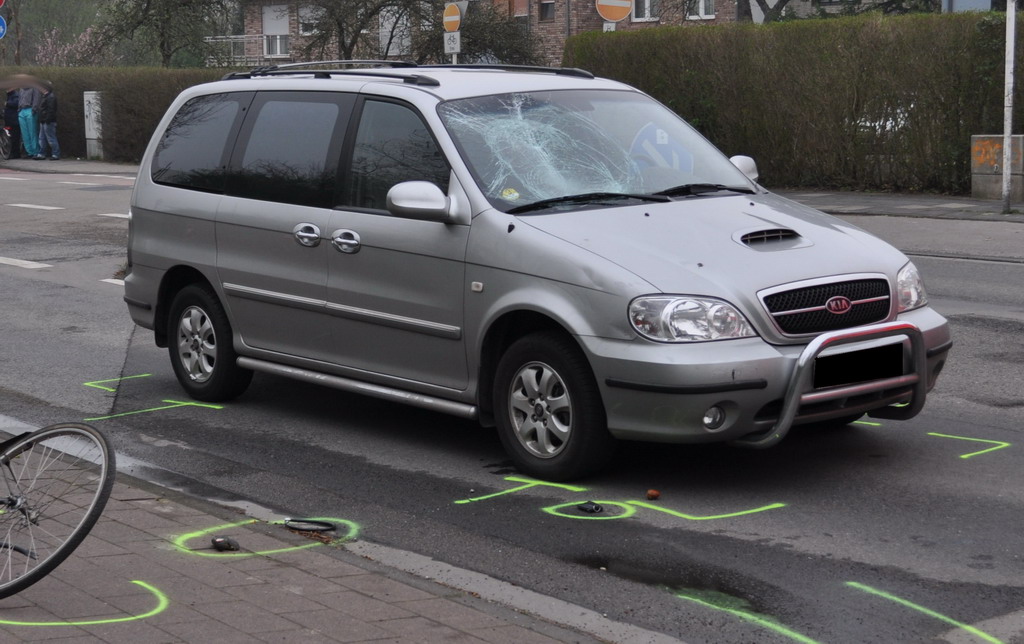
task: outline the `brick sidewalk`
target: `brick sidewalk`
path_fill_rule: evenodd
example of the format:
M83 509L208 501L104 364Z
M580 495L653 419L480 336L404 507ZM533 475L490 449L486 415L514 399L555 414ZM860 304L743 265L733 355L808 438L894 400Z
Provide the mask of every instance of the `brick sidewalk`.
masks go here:
M595 638L469 594L375 563L335 545L327 545L277 525L231 514L230 510L120 475L108 505L87 540L49 576L19 594L0 601L0 641L148 643L197 642L476 642L509 643L598 642ZM241 549L236 552L218 552L210 545L213 535L234 537Z

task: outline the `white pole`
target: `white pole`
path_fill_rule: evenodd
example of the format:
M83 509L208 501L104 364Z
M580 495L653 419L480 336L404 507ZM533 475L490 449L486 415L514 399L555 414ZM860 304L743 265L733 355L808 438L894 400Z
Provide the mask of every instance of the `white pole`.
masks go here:
M1004 100L1004 123L1002 185L1003 213L1010 214L1012 167L1012 125L1015 47L1016 0L1007 0L1006 15L1005 75Z

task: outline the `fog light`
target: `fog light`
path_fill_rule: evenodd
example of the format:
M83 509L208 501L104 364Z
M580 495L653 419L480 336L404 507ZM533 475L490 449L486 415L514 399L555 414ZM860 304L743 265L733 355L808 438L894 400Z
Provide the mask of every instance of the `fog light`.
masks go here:
M703 419L703 423L706 429L711 430L715 430L721 427L725 421L726 417L725 411L720 406L711 406L705 413Z

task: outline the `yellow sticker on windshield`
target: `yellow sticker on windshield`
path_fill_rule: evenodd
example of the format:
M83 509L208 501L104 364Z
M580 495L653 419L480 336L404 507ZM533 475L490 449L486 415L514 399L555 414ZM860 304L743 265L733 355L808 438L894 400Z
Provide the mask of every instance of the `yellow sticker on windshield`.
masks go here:
M514 201L520 199L520 194L515 189L511 188L505 188L501 193L502 198L508 201Z

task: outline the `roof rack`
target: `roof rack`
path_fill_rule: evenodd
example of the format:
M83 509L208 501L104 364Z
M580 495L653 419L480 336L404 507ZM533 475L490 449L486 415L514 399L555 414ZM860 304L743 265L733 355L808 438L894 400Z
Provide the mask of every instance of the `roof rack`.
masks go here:
M483 69L509 71L550 73L561 75L591 79L596 78L592 73L582 69L524 65L492 64L438 64L436 65L425 65L420 67L425 68L472 69Z
M384 68L400 70L411 69L474 69L542 73L549 73L580 78L593 79L594 75L588 71L577 68L568 68L522 65L488 64L449 64L419 65L415 62L387 60L333 60L290 63L258 67L246 72L232 72L221 78L226 80L290 74L305 71L312 74L316 78L329 78L334 75L357 75L401 79L405 83L428 86L440 86L439 80L415 74L402 74L390 73L377 69ZM370 68L334 69L308 69L328 65L352 67L357 66L375 66Z
M372 60L334 60L330 61L319 61L301 62L257 67L247 72L232 72L224 76L221 80L244 79L276 75L286 75L304 71L312 74L314 78L329 78L334 75L355 75L399 79L406 83L427 86L439 86L439 82L434 79L415 74L402 74L388 73L376 70L380 68L399 69L405 69L419 67L416 63L406 61ZM328 65L342 65L346 66L371 65L375 68L345 69L308 69Z

